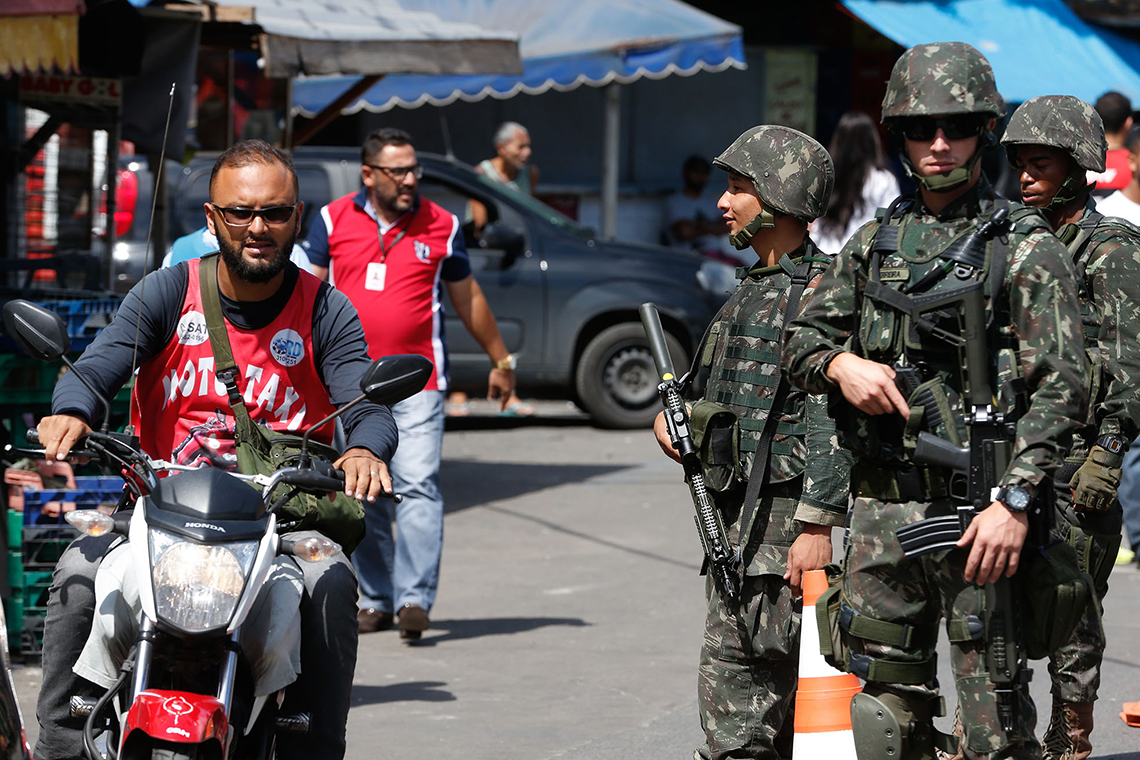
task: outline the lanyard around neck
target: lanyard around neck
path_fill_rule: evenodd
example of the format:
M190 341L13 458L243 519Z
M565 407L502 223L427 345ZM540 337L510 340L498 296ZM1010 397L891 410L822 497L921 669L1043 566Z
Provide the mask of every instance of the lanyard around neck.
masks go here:
M407 221L402 230L399 231L392 244L393 249L402 241L413 222L419 207L417 203L412 209ZM379 216L377 216L377 224L379 243L381 251L380 264L384 263L389 252L384 240L384 231L381 226Z

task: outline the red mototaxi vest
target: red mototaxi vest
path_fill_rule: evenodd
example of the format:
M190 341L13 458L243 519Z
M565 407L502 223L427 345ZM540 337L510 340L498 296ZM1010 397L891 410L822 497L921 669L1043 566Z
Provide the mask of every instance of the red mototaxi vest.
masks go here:
M142 448L153 458L189 464L208 449L223 457L230 466L235 466L234 423L224 384L214 375L214 357L209 340L199 286L199 269L195 260L189 268L189 281L176 333L164 350L141 366L135 385L132 418ZM225 321L233 355L241 375L238 384L252 420L276 431L295 431L332 413L334 409L313 358L312 323L314 306L321 281L306 272L301 272L289 301L270 325L258 330L242 330ZM312 437L330 444L334 428L327 426Z
M1116 190L1124 188L1131 182L1132 174L1128 161L1129 153L1128 149L1115 149L1107 151L1106 157L1106 170L1102 173L1090 171L1086 172L1086 182L1095 182L1098 190Z

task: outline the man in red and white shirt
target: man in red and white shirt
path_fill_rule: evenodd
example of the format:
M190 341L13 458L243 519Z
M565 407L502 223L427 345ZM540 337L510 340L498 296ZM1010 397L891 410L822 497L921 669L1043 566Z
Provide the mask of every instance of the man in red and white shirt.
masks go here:
M444 392L448 389L447 354L440 286L443 281L459 318L491 358L488 395L505 407L515 385L514 358L507 351L493 315L471 271L458 218L417 193L422 171L409 135L398 129L381 129L370 134L362 147L362 192L340 198L323 207L304 244L316 275L326 278L351 299L360 314L372 358L399 353L417 353L433 361L435 370L424 391L392 407L401 442L390 466L394 487L405 498L395 509L398 543L393 538L389 507L375 502L366 509L367 535L352 557L361 587L359 626L361 633L390 628L396 610L402 639L416 640L429 625L428 616L437 592L443 530L443 503L438 484L444 422Z

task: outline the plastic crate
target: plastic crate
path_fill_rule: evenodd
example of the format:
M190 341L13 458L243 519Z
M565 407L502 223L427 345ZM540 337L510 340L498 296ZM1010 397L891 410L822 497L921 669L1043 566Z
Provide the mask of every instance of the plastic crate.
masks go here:
M11 353L0 353L0 393L4 407L14 410L23 410L32 405L50 405L52 391L59 377L63 366L62 362L45 362L33 359L27 355Z
M52 578L52 571L29 572L25 570L20 587L13 585L12 594L5 602L5 611L11 648L25 656L37 656L42 653L42 641L49 589Z
M74 351L82 347L76 341L85 341L89 343L103 328L107 326L122 302L122 297L113 298L49 301L39 302L40 305L62 316L67 324L68 335L71 339Z
M80 535L79 531L68 524L64 523L60 525L46 527L24 526L21 552L22 564L25 572L52 570L62 554L74 539Z
M94 508L103 505L117 505L123 490L123 480L116 476L75 476L76 489L24 490L24 525L67 525L62 514L54 516L41 513L43 506L51 502L70 502L75 504L77 509Z

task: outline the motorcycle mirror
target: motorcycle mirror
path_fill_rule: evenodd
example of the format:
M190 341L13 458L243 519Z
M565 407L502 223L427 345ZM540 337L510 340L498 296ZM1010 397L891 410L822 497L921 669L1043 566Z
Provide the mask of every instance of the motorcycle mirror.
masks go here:
M384 405L392 405L413 395L423 389L431 375L433 368L432 362L423 356L414 354L386 356L376 361L366 372L361 381L361 390L370 401Z
M102 405L104 412L102 431L106 432L109 427L110 406L107 400L75 367L66 355L71 349L66 323L60 315L34 303L21 299L15 299L3 304L3 319L6 330L29 355L41 361L62 361Z
M66 324L60 315L34 303L21 299L15 299L3 304L3 318L5 329L31 357L44 361L57 361L70 351L70 343Z

